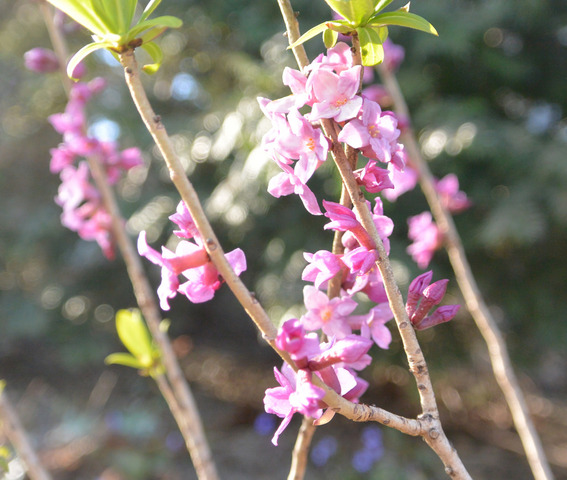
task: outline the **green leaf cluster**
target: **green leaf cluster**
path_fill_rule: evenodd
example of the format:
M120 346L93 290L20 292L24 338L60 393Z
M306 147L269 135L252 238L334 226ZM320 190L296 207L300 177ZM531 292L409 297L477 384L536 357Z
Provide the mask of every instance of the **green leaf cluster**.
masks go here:
M118 54L130 49L141 47L148 52L154 63L142 67L148 73L154 73L159 69L163 56L162 49L153 41L168 28L178 28L183 24L179 18L171 16L161 16L151 19L147 19L161 2L161 0L150 0L143 11L139 19L134 23L134 18L138 0L47 0L53 5L93 33L94 41L80 49L71 59L67 67L67 73L71 79L75 68L85 57L97 50L107 49L114 54Z
M161 360L161 354L158 348L152 339L139 310L118 310L116 316L116 327L119 338L130 353L114 353L106 357L105 364L118 364L138 369L144 375L154 377L157 375L163 374L164 370Z
M381 63L384 58L383 43L388 35L388 26L393 25L406 27L437 35L435 28L424 18L409 12L409 4L395 11L381 13L382 10L390 4L393 0L325 0L332 10L344 18L342 20L326 21L310 29L289 47L293 48L322 33L325 45L328 49L335 45L339 33L346 35L357 35L360 41L362 61L363 66L371 66Z

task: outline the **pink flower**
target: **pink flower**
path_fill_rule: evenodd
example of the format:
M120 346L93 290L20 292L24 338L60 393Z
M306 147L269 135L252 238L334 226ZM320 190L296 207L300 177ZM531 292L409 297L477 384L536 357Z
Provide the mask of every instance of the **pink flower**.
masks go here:
M381 349L388 349L392 339L391 333L385 324L393 318L393 314L387 301L377 305L370 310L368 314L364 315L351 316L349 320L352 328L361 330L362 335L371 338Z
M375 200L375 205L372 212L372 217L378 233L382 241L387 252L389 252L390 246L388 237L392 234L394 226L393 221L388 217L383 215L383 205L381 199L377 197ZM346 249L356 249L360 244L359 238L355 236L354 232L349 231L343 235L342 242ZM369 249L373 249L375 244L371 243ZM367 202L369 209L371 204Z
M435 187L440 197L443 206L451 213L459 213L469 208L473 203L468 199L466 193L459 190L459 182L457 176L454 174L449 174L437 181Z
M364 155L370 158L379 160L382 162L387 163L395 159L398 168L403 168L403 164L399 165L399 158L392 155L397 151L398 147L397 141L401 132L397 129L397 119L392 113L382 113L380 105L365 98L362 105L362 115L348 122L338 136L338 140L347 144L354 148L361 149Z
M313 127L309 121L296 110L292 110L287 117L288 123L282 123L276 139L278 153L283 156L290 159L298 159L293 172L298 176L303 183L307 182L314 172L327 157L329 144L326 138L323 134L320 129Z
M51 50L43 48L34 48L24 53L24 63L27 69L37 73L51 73L57 71L59 67L59 62L55 53Z
M353 66L353 57L351 48L346 42L337 42L335 46L327 50L327 56L322 56L312 63L312 69L317 68L324 68L332 70L338 74L343 71L347 70Z
M316 330L321 329L326 335L341 338L352 333L348 322L348 316L353 312L357 305L355 301L346 296L329 299L327 295L316 288L312 286L305 286L303 292L305 305L308 311L301 319L304 326L308 330Z
M314 282L315 287L318 289L326 285L326 282L339 273L343 267L340 257L328 251L321 250L313 254L309 253L303 253L304 257L309 263L302 273L302 280Z
M98 243L106 257L110 259L114 259L114 253L111 232L111 218L103 205L98 191L91 184L89 180L90 176L88 166L85 162L81 162L77 168L71 165L65 166L61 171L61 182L55 202L62 207L61 221L64 227L77 232L80 237L88 241L93 240Z
M360 72L361 67L358 65L343 71L338 75L326 69L318 69L312 72L308 80L308 84L313 90L316 101L312 107L312 111L309 115L309 120L314 121L323 118L334 118L338 123L355 117L358 113L362 104L362 98L356 95L359 86Z
M357 335L351 334L341 339L331 341L328 345L324 346L322 352L316 356L311 357L308 363L309 369L313 371L321 370L332 365L345 366L357 370L361 370L371 363L371 358L367 353L373 343L367 338Z
M199 245L202 245L201 236L187 207L183 201L180 201L176 209L176 213L170 216L169 219L176 224L177 224L180 229L173 232L177 237L189 239L194 238Z
M374 268L379 257L378 252L374 249L369 250L365 247L361 246L345 253L342 258L343 263L347 266L352 274L359 276L367 273Z
M435 251L441 247L442 243L442 236L436 224L434 223L430 212L422 212L424 213L408 218L408 224L409 228L408 233L408 237L414 242L408 246L407 251L420 268L426 268L429 264Z
M388 168L394 187L393 189L384 190L382 194L385 198L391 202L393 202L400 196L405 193L414 189L417 184L418 178L418 174L411 166L406 164L402 170L399 169L392 164L388 164Z
M274 374L280 386L266 390L264 400L265 411L283 418L282 422L276 431L272 439L272 443L277 446L279 437L288 425L293 417L294 413L298 412L308 417L318 418L322 415L323 411L320 406L321 401L325 394L324 390L311 384L311 372L304 370L299 370L296 374L289 365L284 364L281 372L274 366Z
M188 299L194 303L199 303L207 301L213 297L215 292L223 283L218 272L210 260L207 253L203 247L194 243L184 240L179 243L174 253L163 246L161 254L148 245L145 231L141 231L138 240L138 251L140 255L145 257L153 263L161 267L162 281L158 290L158 296L160 300L160 305L163 310L169 310L169 299L174 298L178 292L186 295ZM238 276L246 269L246 260L242 250L237 249L224 255ZM188 280L180 285L178 275L182 275Z
M320 352L320 347L318 335L314 332L308 333L298 319L292 319L287 321L279 328L275 343L279 349L288 352L299 368L305 368L307 365L307 358L316 355Z
M308 212L314 215L320 215L322 214L314 194L301 180L288 165L279 165L285 170L271 179L268 186L268 192L272 195L277 198L295 193L299 196Z
M379 168L374 160L369 160L364 168L356 170L353 173L359 185L363 185L369 193L377 193L385 189L393 189L394 185L390 179L390 172L385 169Z
M361 245L365 246L368 250L376 248L374 242L356 217L355 213L351 209L337 203L323 200L323 205L326 210L325 216L332 221L324 226L324 229L331 229L337 231L347 231L351 233Z
M383 42L384 54L384 60L383 65L389 70L393 72L397 70L404 59L405 55L405 51L403 47L399 45L395 44L388 38Z

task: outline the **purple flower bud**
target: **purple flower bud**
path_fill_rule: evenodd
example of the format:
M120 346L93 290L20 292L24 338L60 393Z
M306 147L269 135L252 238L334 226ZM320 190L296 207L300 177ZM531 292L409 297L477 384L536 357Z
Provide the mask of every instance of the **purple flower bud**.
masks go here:
M438 308L430 315L424 318L416 324L413 325L416 330L423 330L434 326L443 323L447 322L453 319L457 313L460 308L460 305L446 305Z
M423 296L425 300L431 301L435 305L441 302L446 292L447 286L449 280L444 279L433 283L425 288L423 292Z
M298 319L290 319L281 326L275 341L276 345L279 349L290 353L294 353L301 349L303 343L303 339L306 333L304 328Z
M56 55L52 50L37 47L28 51L24 55L24 62L27 69L37 73L51 73L57 71L59 67L59 63Z
M440 280L428 286L423 290L421 302L411 317L412 324L417 324L424 318L431 308L441 302L446 292L448 280L444 279L445 280Z
M87 73L87 69L84 63L85 62L80 62L75 68L72 73L72 77L75 79L79 79L83 78L86 74Z
M406 304L406 312L410 318L414 314L417 307L417 304L419 301L425 288L429 285L432 279L433 275L432 269L429 271L424 273L415 278L410 284L408 290L408 296Z

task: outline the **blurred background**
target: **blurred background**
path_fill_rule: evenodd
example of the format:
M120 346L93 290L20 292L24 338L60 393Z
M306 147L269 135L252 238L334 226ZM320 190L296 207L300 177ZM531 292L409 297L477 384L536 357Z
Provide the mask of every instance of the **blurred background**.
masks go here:
M474 206L455 219L478 282L506 338L520 380L557 479L567 479L567 301L565 276L567 257L567 6L563 0L443 0L412 3L412 11L427 18L438 30L440 38L392 27L389 36L406 50L398 75L424 155L438 178L454 171ZM103 365L106 355L121 350L112 321L117 310L136 306L121 258L108 262L95 243L83 241L60 225L60 208L53 202L60 180L49 172L49 151L62 140L45 118L64 109L66 101L58 74L39 75L24 69L23 52L50 42L36 1L0 2L0 377L43 461L57 479L195 479L179 433L155 385L129 368ZM257 95L276 98L287 94L280 81L284 66L293 66L276 2L244 0L168 0L158 10L184 19L183 28L165 33L160 42L167 57L160 72L144 79L156 113L161 115L226 249L243 248L250 267L241 277L276 321L301 313L303 253L330 247L331 234L322 231L323 220L310 217L296 196L276 200L266 193L267 182L277 171L258 146L269 126L256 104ZM210 302L194 306L182 297L172 302L170 335L203 412L207 432L223 478L285 479L299 418L284 433L277 448L269 442L277 420L263 415L262 392L275 384L271 368L280 362L262 342L248 318L224 286ZM464 310L453 322L419 334L439 400L444 427L475 479L532 478L506 406L492 376L486 349L470 316ZM133 237L144 228L152 246L167 244L174 226L167 220L179 201L165 170L127 95L120 68L109 55L90 55L86 79L103 76L109 86L89 107L90 130L125 147L139 146L146 164L131 171L118 186L121 207ZM441 463L421 441L375 425L359 425L337 418L316 433L307 479L444 479ZM418 414L415 386L394 328L389 351L373 351L374 363L364 373L372 385L362 400L405 415ZM419 270L404 251L408 245L406 219L427 209L418 189L384 207L397 226L392 237L392 258L403 290ZM294 0L302 32L330 16L324 1ZM309 183L320 196L338 198L337 176L328 162ZM453 277L445 254L438 251L432 263L436 279ZM89 40L78 30L67 35L74 52ZM306 44L311 59L324 49L320 38ZM145 261L152 284L157 288L160 271ZM6 479L26 478L15 461ZM461 299L453 280L449 292L453 304Z

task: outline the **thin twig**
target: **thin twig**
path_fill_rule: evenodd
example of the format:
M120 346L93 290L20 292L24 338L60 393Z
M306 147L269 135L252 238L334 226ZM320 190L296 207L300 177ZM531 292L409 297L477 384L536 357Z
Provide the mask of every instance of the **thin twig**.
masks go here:
M420 434L444 463L447 474L455 478L471 478L456 451L451 445L443 431L430 378L425 360L413 328L407 316L403 299L398 287L385 249L376 229L371 213L366 205L366 201L353 175L351 166L337 138L335 123L331 120L323 119L321 124L326 135L331 138L333 145L331 153L339 170L344 185L347 189L357 214L362 224L374 241L379 257L377 265L382 276L389 303L397 324L411 371L416 381L422 409L420 417L433 425L430 429ZM299 28L296 18L289 15L292 10L288 0L278 0L287 29L290 44L299 39ZM307 57L295 52L303 46L294 48L294 53L302 71L306 66Z
M0 424L6 436L15 449L20 458L22 459L27 469L27 473L32 480L52 480L51 476L44 468L39 460L17 415L5 393L0 390Z
M304 478L307 464L309 448L314 434L317 427L313 424L313 419L304 416L297 437L292 454L292 461L287 480L301 480Z
M113 239L116 243L123 257L136 299L152 335L159 347L168 380L175 395L180 414L173 413L184 438L199 479L204 480L217 480L218 476L200 417L197 406L189 386L178 363L168 336L160 327L162 319L152 290L143 269L141 261L125 228L125 223L122 217L113 191L108 183L106 174L98 158L91 156L87 160L92 177L102 198L103 203L111 218ZM53 44L58 46L57 53L63 55L66 51L65 42L59 30L54 28L49 9L42 8L48 27L48 31ZM59 58L60 64L65 65L65 58Z
M434 178L420 151L413 131L408 127L403 136L403 141L412 164L418 172L420 185L443 237L445 246L458 283L466 303L467 307L487 345L494 375L503 392L511 412L516 429L524 447L535 480L550 480L554 478L546 457L539 437L529 415L529 410L518 382L508 353L506 343L500 330L484 300L471 269L459 235L451 215L442 204L435 188ZM383 82L391 97L398 117L410 120L408 108L396 78L384 65L379 70Z
M56 55L58 59L60 77L67 96L69 95L72 83L66 72L66 63L68 56L68 52L66 43L55 24L53 17L53 8L44 0L40 0L39 5L48 33Z
M105 205L112 219L112 227L113 237L120 250L125 263L137 302L147 323L148 327L160 350L167 377L175 394L177 404L183 415L172 411L187 445L193 463L199 479L206 480L216 480L218 477L195 400L175 356L169 337L160 327L161 317L151 288L143 270L140 259L125 229L124 221L121 217L113 192L107 182L105 173L100 163L96 158L90 157L88 161L90 170Z

